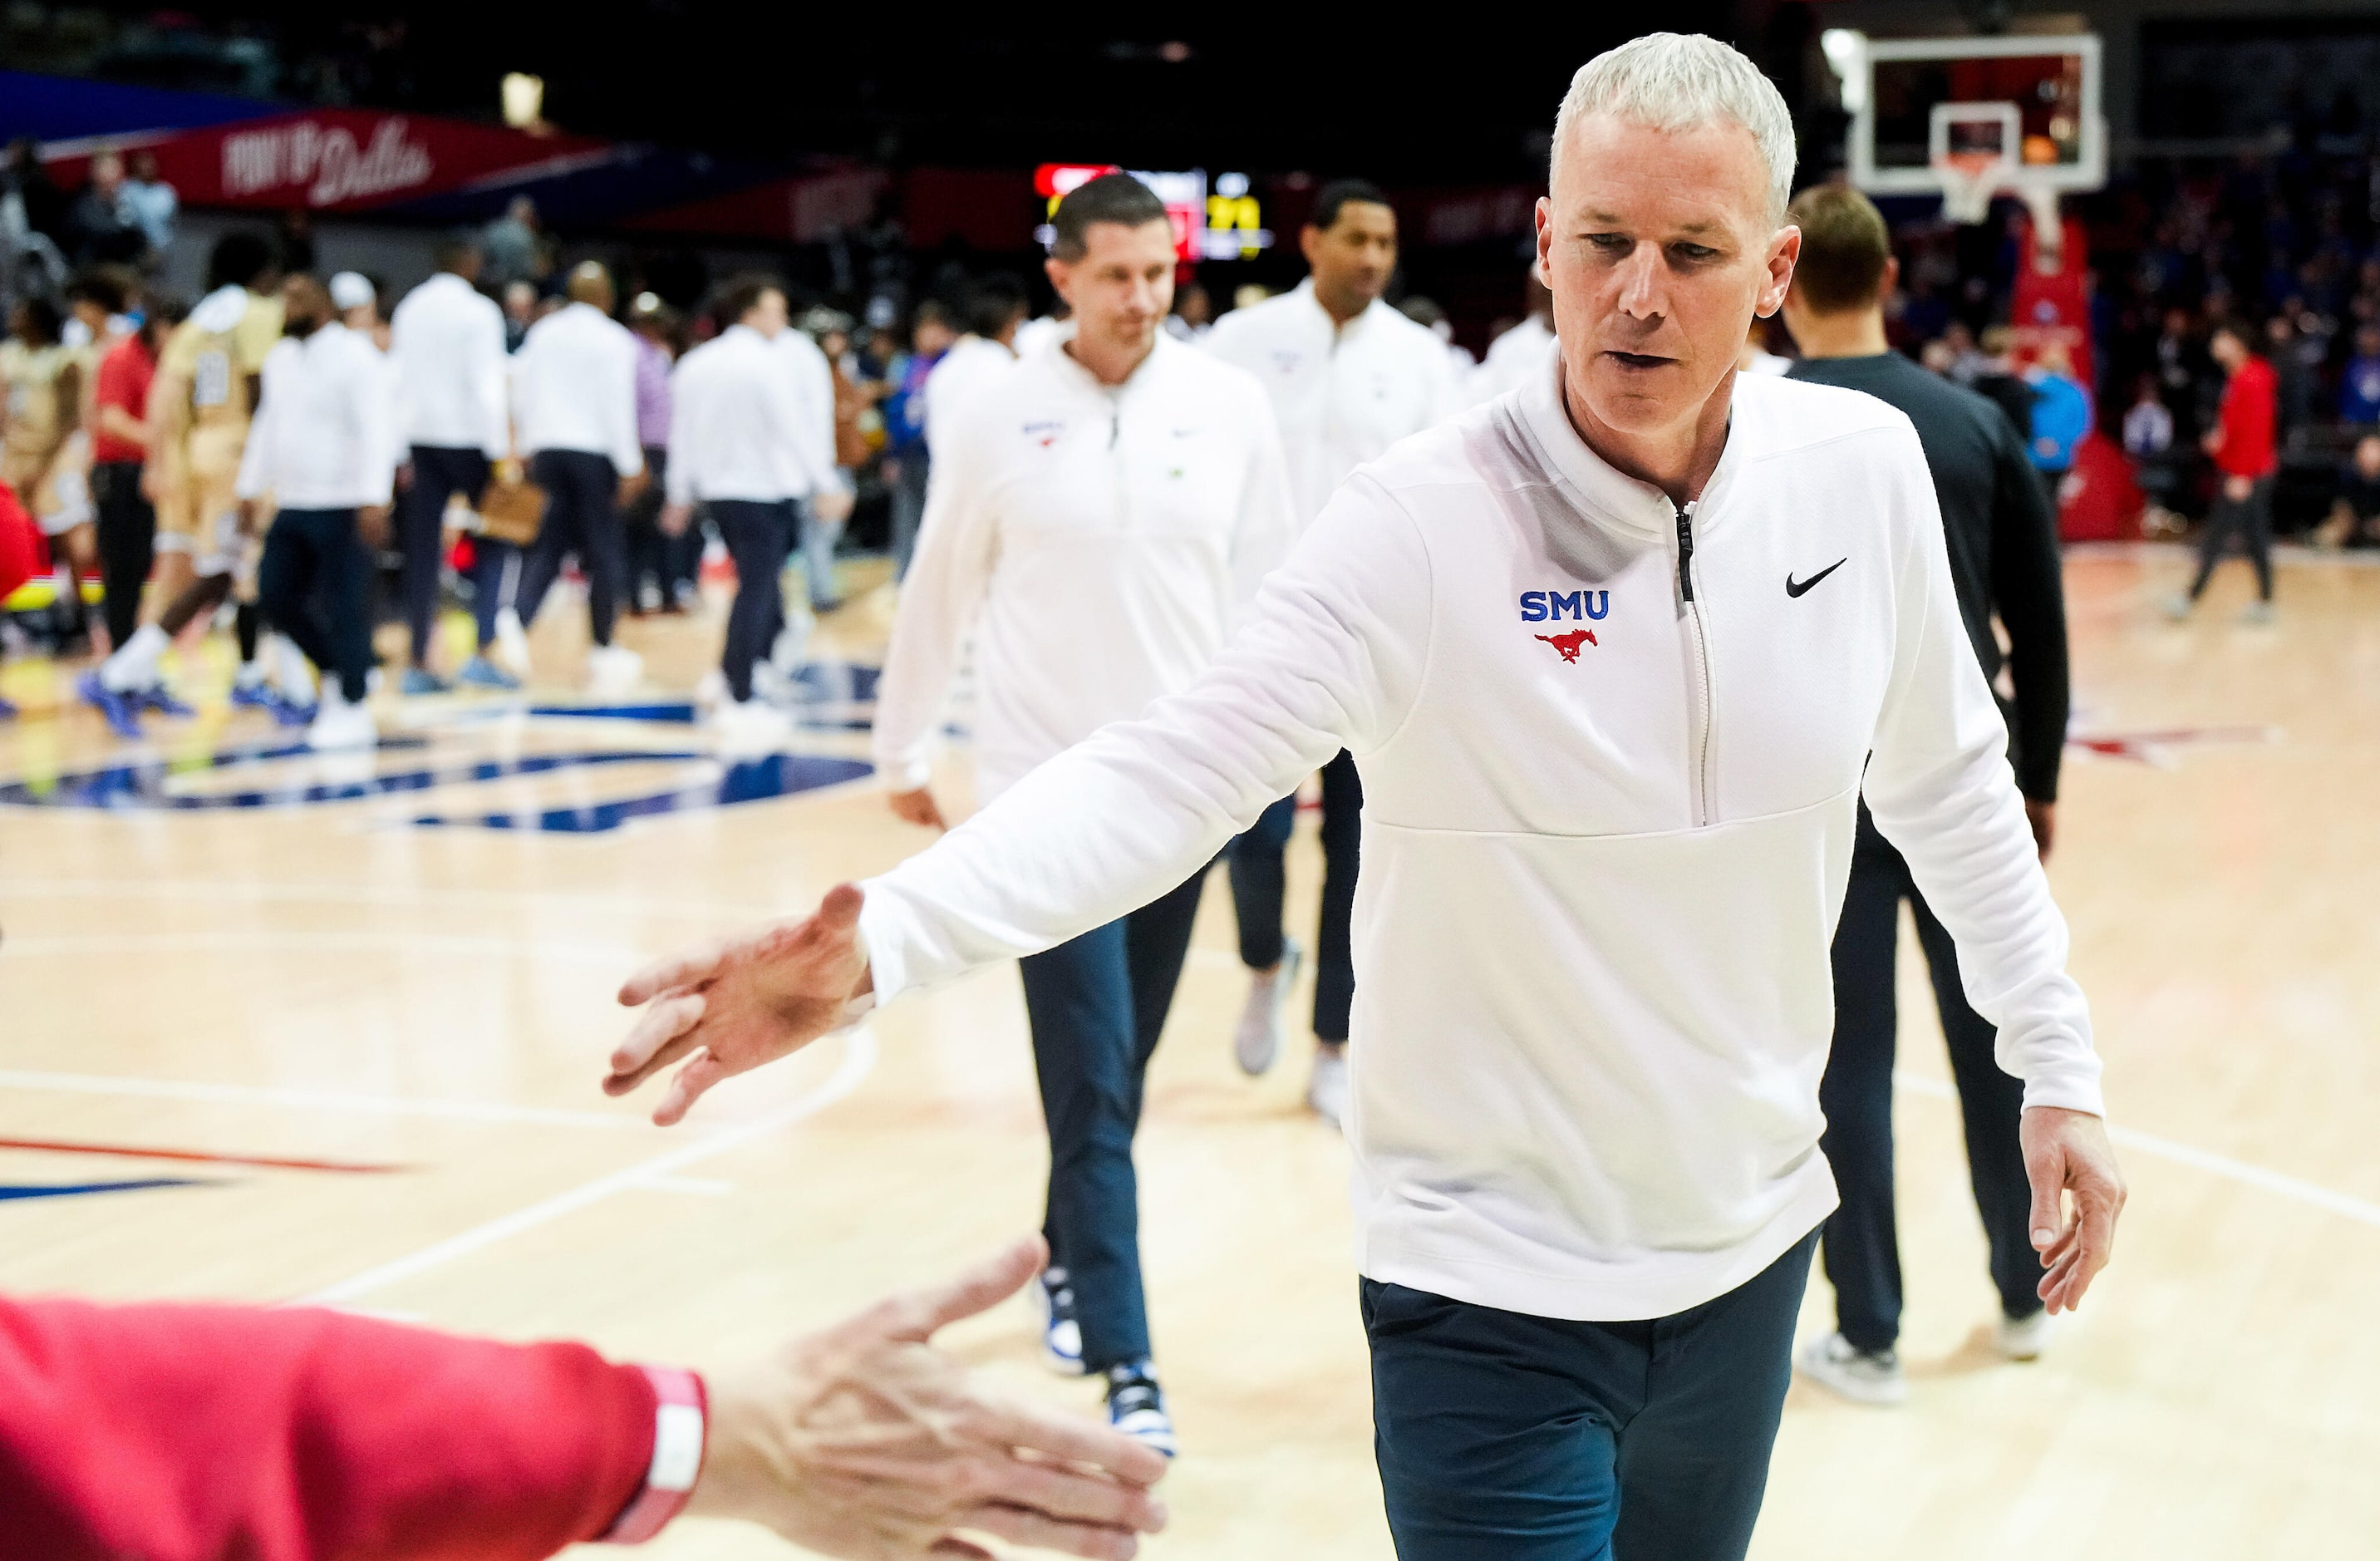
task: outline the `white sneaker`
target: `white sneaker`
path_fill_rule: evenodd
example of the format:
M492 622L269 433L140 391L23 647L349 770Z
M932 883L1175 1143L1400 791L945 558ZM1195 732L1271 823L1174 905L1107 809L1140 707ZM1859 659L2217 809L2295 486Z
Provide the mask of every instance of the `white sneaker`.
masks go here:
M498 611L493 625L495 637L490 659L518 678L525 680L530 676L531 666L529 646L524 627L515 608L505 607Z
M634 692L642 677L643 665L641 656L622 645L596 647L589 653L589 691L601 697L621 697Z
M2250 604L2241 614L2240 621L2244 624L2253 626L2267 626L2276 622L2277 615L2273 604L2266 601L2259 601Z
M712 710L709 722L722 749L731 752L757 752L771 750L791 736L791 723L782 711L756 698L743 701L724 700Z
M319 751L365 750L377 745L376 726L368 704L347 701L333 682L326 681L319 709L308 730L308 747Z
M2180 622L2190 617L2194 603L2188 594L2177 593L2167 599L2163 605L2164 616L2170 621Z
M2046 1307L2022 1319L2011 1319L2003 1315L1996 1324L1994 1343L1999 1353L2010 1360L2030 1361L2037 1359L2044 1351L2056 1328L2056 1320Z
M698 679L692 695L692 700L698 712L710 713L733 701L722 671L714 665Z
M1306 1094L1306 1104L1335 1128L1342 1129L1349 1091L1346 1055L1343 1047L1318 1049Z
M1235 1037L1235 1058L1243 1072L1252 1077L1263 1075L1276 1063L1281 1047L1287 1004L1302 960L1302 947L1293 940L1284 940L1281 957L1271 970L1254 971Z
M1876 1407L1895 1407L1907 1402L1908 1382L1895 1352L1870 1353L1857 1349L1838 1332L1811 1341L1795 1355L1795 1367L1817 1384L1852 1401Z
M817 618L806 608L789 605L784 624L772 644L767 660L788 679L794 678L806 660L808 644L816 628Z

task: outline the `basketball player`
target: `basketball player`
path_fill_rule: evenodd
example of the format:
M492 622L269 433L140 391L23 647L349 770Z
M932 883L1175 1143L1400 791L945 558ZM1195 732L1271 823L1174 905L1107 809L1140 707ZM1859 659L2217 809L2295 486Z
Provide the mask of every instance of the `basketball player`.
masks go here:
M976 767L978 798L992 800L1067 746L1192 684L1218 653L1260 579L1281 558L1294 530L1279 436L1256 382L1163 333L1174 274L1173 234L1159 198L1120 173L1086 182L1059 204L1048 274L1075 310L1075 332L990 379L942 423L917 551L902 593L878 701L873 747L899 817L939 828L943 817L928 784L946 694L972 631L977 676ZM1186 954L1209 851L1159 887L1023 959L1022 975L1051 1150L1047 1229L1054 1263L1042 1284L1052 1365L1108 1377L1111 1422L1170 1453L1173 1436L1152 1368L1138 1258L1135 1176L1131 1154L1146 1073Z
M476 236L460 231L443 239L436 252L437 272L398 302L391 322L392 353L398 371L409 451L409 475L398 505L398 548L403 559L401 581L410 642L404 693L441 692L446 686L431 666L446 507L455 495L475 506L487 486L492 464L506 459L511 448L503 311L475 287L483 259ZM474 542L475 552L494 549L478 578L490 588L498 584L514 548L484 535ZM504 688L513 681L480 655L463 669L466 681Z
M580 1344L510 1345L325 1311L0 1301L0 1556L72 1561L138 1555L148 1561L373 1557L378 1561L529 1561L580 1541L639 1544L683 1513L759 1523L817 1555L856 1557L988 1556L962 1530L1080 1556L1127 1559L1167 1516L1150 1492L1165 1462L1130 1439L996 1393L929 1342L937 1330L1002 1302L1040 1266L1042 1243L1028 1239L943 1287L896 1297L749 1365L710 1373L608 1362Z
M714 339L688 352L674 369L662 531L673 540L687 532L697 504L705 506L734 558L739 585L728 618L721 665L727 695L713 715L722 736L735 740L764 740L787 734L784 715L753 692L754 671L784 618L782 574L799 529L798 502L821 481L816 462L831 459L832 408L808 396L796 381L796 361L776 343L789 329L784 288L772 279L753 275L729 281L721 295L717 316L728 324Z
M165 689L159 663L172 640L193 618L214 610L231 592L248 548L240 533L236 486L266 355L282 336L281 301L271 294L274 270L272 248L260 234L237 230L218 239L210 256L207 294L166 340L152 387L148 411L152 441L141 481L157 511L157 575L138 631L77 688L120 735L138 738L140 708L188 715L189 709ZM258 617L251 604L242 604L237 625L242 667L234 689L234 702L275 706L258 659Z
M966 824L880 878L832 890L814 916L649 967L619 995L654 1006L612 1058L614 1092L686 1058L655 1117L673 1122L711 1083L799 1046L847 1009L1076 934L1177 884L1309 768L1353 749L1367 790L1349 1118L1379 1461L1390 1524L1402 1561L1740 1558L1749 1543L1791 1371L1791 1335L1820 1223L1834 1205L1818 1094L1830 1034L1827 959L1863 795L1938 916L2027 1095L2022 1126L2045 1301L2072 1307L2107 1260L2123 1192L2107 1140L2085 1007L2006 757L2007 731L1963 635L1925 455L1904 415L1856 393L1734 371L1751 317L1781 302L1800 242L1783 216L1794 161L1789 111L1751 61L1712 39L1654 33L1590 61L1561 104L1536 232L1561 344L1541 380L1394 449L1345 484L1265 590L1237 641L1196 685L1043 764Z
M615 621L626 583L625 531L618 508L642 486L644 468L636 419L635 377L638 348L634 335L612 317L615 296L608 270L590 261L572 269L566 284L569 303L531 326L513 367L519 443L530 458L531 476L548 495L543 523L526 560L520 582L518 616L524 626L532 623L566 555L576 553L588 579L591 638L590 681L599 692L615 694L633 689L642 670L636 652L613 643Z
M90 350L63 345L61 311L49 299L35 295L19 300L10 315L10 336L0 348L0 480L17 492L49 543L59 595L54 620L63 637L81 632L85 623L79 576L98 571L88 478L90 441L82 425L83 405L94 359Z
M1299 238L1310 275L1291 291L1224 315L1206 337L1209 352L1255 374L1265 386L1281 431L1301 525L1310 522L1347 475L1402 439L1453 416L1462 407L1461 388L1443 342L1381 299L1398 265L1397 217L1385 194L1366 181L1349 179L1325 185ZM1321 837L1326 867L1316 949L1317 977L1313 1025L1318 1046L1306 1098L1311 1108L1336 1127L1343 1113L1347 1092L1345 1050L1354 987L1349 932L1360 848L1362 789L1352 756L1342 751L1321 769ZM1286 999L1296 972L1298 949L1282 935L1283 858L1297 808L1293 792L1269 808L1231 850L1230 870L1243 960L1253 975L1235 1038L1236 1061L1249 1074L1264 1073L1279 1055Z
M2024 1087L1995 1063L1996 1029L1966 1001L1953 938L1913 883L1909 865L1862 809L1832 959L1836 1028L1819 1095L1828 1126L1821 1142L1841 1201L1824 1226L1824 1265L1835 1291L1839 1330L1807 1346L1796 1361L1812 1379L1861 1403L1903 1402L1908 1384L1895 1352L1902 1298L1894 1206L1892 1117L1899 907L1908 899L1928 962L1961 1106L1972 1180L2001 1306L1995 1343L2005 1356L2026 1360L2040 1354L2052 1323L2037 1294L2027 1226L2029 1192L2019 1141ZM2019 433L1993 402L1929 372L1887 345L1884 307L1898 276L1885 222L1868 198L1844 186L1804 190L1788 213L1802 233L1801 251L1781 312L1802 353L1793 378L1863 391L1907 413L1923 445L1943 523L1956 603L1986 683L1996 683L2003 663L1993 618L2006 628L2013 702L2008 710L2019 790L2041 855L2048 852L2069 705L2067 644L2055 516Z
M366 700L372 664L370 591L373 551L384 541L398 451L394 392L385 359L365 335L342 323L323 283L308 274L289 276L283 288L285 337L265 359L258 410L236 482L243 531L262 530L261 500L269 494L276 504L259 571L258 605L267 624L288 638L324 677L319 710L308 730L309 746L323 750L371 748L378 737Z

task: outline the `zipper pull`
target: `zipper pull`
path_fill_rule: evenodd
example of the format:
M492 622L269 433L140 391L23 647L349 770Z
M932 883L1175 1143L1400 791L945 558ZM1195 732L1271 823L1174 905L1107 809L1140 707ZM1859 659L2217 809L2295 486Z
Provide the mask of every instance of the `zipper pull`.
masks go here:
M1678 575L1682 601L1688 604L1695 601L1690 568L1693 553L1693 539L1690 505L1677 508L1675 514L1678 543Z

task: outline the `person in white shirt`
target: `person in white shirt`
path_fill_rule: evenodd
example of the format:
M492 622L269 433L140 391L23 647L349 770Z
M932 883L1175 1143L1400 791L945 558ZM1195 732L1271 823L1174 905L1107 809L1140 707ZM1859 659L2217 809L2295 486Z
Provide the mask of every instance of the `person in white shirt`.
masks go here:
M808 607L812 613L827 613L840 605L833 577L833 553L851 507L851 493L834 462L834 368L807 330L789 324L773 338L800 396L802 410L799 431L804 463L810 483L796 498Z
M1382 300L1398 257L1396 214L1379 189L1359 179L1325 185L1299 238L1311 273L1295 289L1223 316L1207 338L1207 350L1256 374L1269 391L1289 459L1301 524L1311 521L1348 474L1402 439L1452 417L1463 407L1461 385L1439 336ZM1306 1096L1310 1106L1335 1126L1343 1113L1347 1089L1345 1052L1354 985L1348 935L1357 881L1363 794L1353 756L1342 752L1322 767L1320 837L1326 866L1316 945L1317 973L1313 1027L1318 1046ZM1283 933L1284 852L1296 816L1294 793L1279 800L1231 849L1230 871L1243 961L1253 974L1234 1043L1239 1066L1252 1075L1267 1070L1279 1055L1286 1006L1301 952Z
M997 273L980 279L971 287L966 305L966 330L936 364L927 379L925 430L929 453L937 450L937 427L950 428L957 409L975 397L987 383L996 381L1017 359L1016 338L1026 320L1027 308L1024 287L1012 276Z
M530 327L513 367L519 445L529 456L533 479L548 496L544 518L521 574L517 601L520 622L532 623L566 555L576 552L588 579L592 651L589 659L592 682L599 693L625 693L640 677L641 663L633 651L613 644L614 626L626 584L625 533L619 511L643 481L643 462L636 419L635 379L638 347L632 332L611 317L616 298L609 273L597 262L574 267L565 284L569 303Z
M782 572L795 538L798 501L815 487L819 413L797 380L794 360L776 344L788 332L786 297L780 283L756 274L729 281L721 293L716 317L730 323L714 339L688 352L674 368L662 530L673 538L687 531L697 505L704 505L734 558L739 585L728 619L721 665L729 696L716 714L722 731L734 737L780 735L783 720L753 692L753 672L783 622Z
M1534 380L1541 364L1554 350L1555 336L1551 297L1543 281L1536 274L1534 262L1524 280L1527 311L1521 321L1493 337L1480 364L1467 383L1466 393L1474 404L1488 401Z
M285 636L324 676L320 706L308 735L316 749L369 748L377 737L366 699L372 661L370 590L373 551L384 541L398 452L394 400L384 359L368 339L336 320L331 297L319 280L302 273L285 280L282 294L285 336L263 359L261 397L236 483L243 529L254 533L268 494L274 506L258 576L258 606L266 625Z
M403 559L401 587L410 640L409 662L402 688L407 694L439 692L446 686L430 665L447 506L457 494L475 506L487 487L492 463L507 458L511 449L504 318L501 307L476 288L483 259L476 235L463 230L444 238L436 252L437 272L398 302L391 322L392 355L397 371L409 456L398 511L398 548ZM483 536L475 541L475 584L480 590L492 587L517 549ZM471 669L480 680L492 668L484 664Z
M874 755L901 818L941 828L942 817L929 784L946 696L971 632L974 645L976 795L992 800L1070 745L1193 684L1220 651L1262 577L1284 555L1294 528L1279 437L1256 382L1163 333L1174 272L1172 230L1159 198L1127 175L1089 180L1061 201L1048 274L1074 307L1076 333L1004 371L943 424L917 549L901 596L874 720ZM1111 1421L1171 1452L1172 1432L1153 1371L1139 1267L1133 1146L1143 1081L1183 965L1210 851L1163 885L1023 963L1023 981L1051 1146L1047 1231L1054 1256L1042 1287L1049 1358L1062 1369L1106 1375Z
M1047 762L958 830L880 878L831 890L815 914L648 967L619 995L651 1006L611 1059L613 1092L683 1060L655 1118L674 1122L715 1081L787 1054L867 1004L1075 934L1179 881L1305 771L1344 746L1358 753L1367 790L1349 1139L1388 1526L1402 1561L1742 1558L1758 1512L1817 1227L1835 1201L1817 1096L1831 1028L1828 953L1862 797L1956 942L1967 992L1998 1029L1998 1065L2027 1081L2022 1130L2046 1305L2074 1307L2108 1258L2124 1190L2107 1140L2089 1018L2006 754L2007 731L1962 627L1928 468L1906 415L1856 392L1734 371L1749 317L1776 310L1790 284L1800 233L1782 220L1794 162L1790 112L1752 62L1713 39L1653 33L1588 62L1561 104L1536 232L1562 347L1536 382L1407 443L1348 481L1267 587L1235 642L1196 685Z

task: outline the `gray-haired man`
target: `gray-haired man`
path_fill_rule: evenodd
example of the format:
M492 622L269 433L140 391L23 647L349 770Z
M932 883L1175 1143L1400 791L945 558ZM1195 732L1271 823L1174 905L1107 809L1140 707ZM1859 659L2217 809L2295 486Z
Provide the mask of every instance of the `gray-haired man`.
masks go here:
M1816 1227L1835 1203L1817 1099L1831 1025L1828 955L1862 796L1949 930L1977 1007L1999 1026L1999 1063L2028 1081L2022 1128L2046 1303L2072 1307L2107 1259L2123 1191L2105 1135L2087 1017L2005 755L2006 730L1960 625L1928 468L1906 417L1856 392L1734 372L1751 317L1779 306L1800 242L1783 218L1793 150L1785 105L1746 59L1707 38L1642 38L1585 66L1562 106L1537 238L1561 350L1524 387L1396 447L1344 484L1266 588L1235 643L1196 686L1050 760L958 831L880 878L832 890L815 915L650 968L621 996L654 1006L613 1059L616 1092L686 1057L656 1117L673 1121L708 1086L823 1033L860 993L878 999L1078 933L1176 884L1298 776L1345 747L1366 791L1349 1118L1379 1461L1390 1527L1404 1561L1703 1561L1742 1555L1759 1506Z

